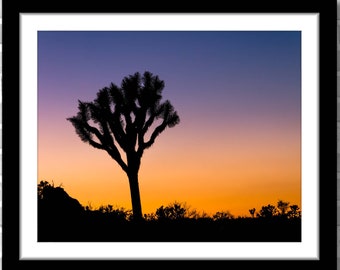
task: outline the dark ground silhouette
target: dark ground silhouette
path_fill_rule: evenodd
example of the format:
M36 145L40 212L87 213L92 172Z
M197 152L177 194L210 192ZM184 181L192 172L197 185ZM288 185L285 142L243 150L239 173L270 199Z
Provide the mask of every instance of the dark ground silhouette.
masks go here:
M142 241L147 242L228 242L301 242L301 216L288 212L284 215L276 208L270 205L263 207L256 217L241 217L235 218L230 215L214 215L214 217L204 216L205 217L194 216L190 217L183 206L177 203L165 208L162 206L157 209L156 213L136 222L130 212L123 209L113 209L110 205L94 210L84 207L75 199L70 197L62 187L55 187L47 182L41 181L38 187L38 242L46 242L132 242Z

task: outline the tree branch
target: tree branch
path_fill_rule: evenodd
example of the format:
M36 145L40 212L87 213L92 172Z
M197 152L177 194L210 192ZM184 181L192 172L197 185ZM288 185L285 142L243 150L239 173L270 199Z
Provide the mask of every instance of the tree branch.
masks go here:
M149 141L144 143L144 144L140 146L138 146L142 148L137 151L140 152L141 152L148 148L152 146L155 141L156 137L162 132L164 131L167 125L167 122L165 118L162 123L158 126L155 129L150 137Z
M101 144L98 143L92 140L93 139L89 140L90 145L91 145L96 148L105 150L121 167L126 173L127 170L127 166L123 160L122 159L120 153L113 140L112 139L112 144L108 145L105 143L107 142L104 136L100 133L98 129L92 126L90 126L87 122L83 124L85 124L87 129L92 133L95 134L98 139L101 143Z

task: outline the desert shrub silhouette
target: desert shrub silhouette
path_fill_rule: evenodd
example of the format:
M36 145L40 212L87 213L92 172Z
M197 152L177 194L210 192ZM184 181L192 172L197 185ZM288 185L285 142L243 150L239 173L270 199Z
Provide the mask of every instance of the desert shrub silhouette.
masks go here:
M70 242L79 241L114 242L129 242L133 241L154 242L212 242L297 242L301 241L301 211L297 205L285 204L285 211L281 211L278 207L270 204L263 206L258 212L252 207L251 217L235 217L228 211L218 211L212 216L192 210L184 203L176 201L165 206L161 206L153 213L145 215L142 222L134 222L132 211L121 208L115 208L111 205L103 205L96 209L87 206L83 206L75 199L68 195L66 191L60 186L56 187L45 180L38 183L38 241L43 242L47 241L58 242L63 241ZM278 205L281 205L279 200Z
M38 240L47 237L59 241L69 238L68 234L80 227L82 223L82 216L84 213L84 208L77 200L69 196L61 186L56 187L46 181L41 181L38 185Z

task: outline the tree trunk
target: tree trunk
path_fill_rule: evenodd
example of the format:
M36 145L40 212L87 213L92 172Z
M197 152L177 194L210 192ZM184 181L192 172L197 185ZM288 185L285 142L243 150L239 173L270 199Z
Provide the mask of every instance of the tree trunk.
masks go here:
M133 217L135 221L139 221L143 219L141 203L139 187L138 178L138 169L137 171L129 172L128 175L130 188L130 192L132 204Z

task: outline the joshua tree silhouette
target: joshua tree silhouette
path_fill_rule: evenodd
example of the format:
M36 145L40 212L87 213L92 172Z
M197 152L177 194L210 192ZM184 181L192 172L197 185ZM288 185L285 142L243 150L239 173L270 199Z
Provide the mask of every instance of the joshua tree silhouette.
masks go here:
M146 70L142 76L138 71L135 74L124 77L120 87L112 83L98 92L97 97L93 102L86 102L78 101L78 112L76 116L67 118L72 124L81 140L98 149L104 150L119 164L123 171L127 174L129 182L133 214L134 219L139 220L143 218L140 196L138 176L141 160L144 150L150 147L154 144L156 137L168 127L173 127L179 123L180 119L172 104L168 100L161 102L164 86L164 82ZM151 132L149 137L146 141L144 137L154 123L155 127ZM119 148L125 152L126 156L126 162L122 159Z

